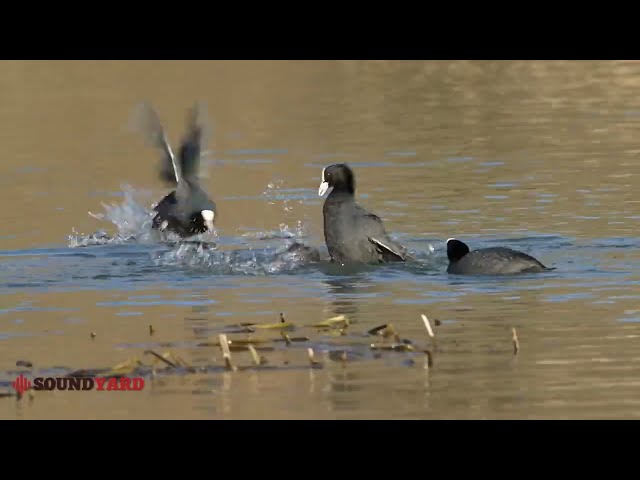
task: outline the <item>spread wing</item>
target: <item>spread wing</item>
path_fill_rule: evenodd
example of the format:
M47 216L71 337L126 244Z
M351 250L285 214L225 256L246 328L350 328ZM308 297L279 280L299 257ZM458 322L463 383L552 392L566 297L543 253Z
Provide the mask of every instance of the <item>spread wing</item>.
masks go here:
M183 139L179 153L182 173L184 177L192 181L197 180L199 175L201 155L205 138L204 138L207 133L207 122L205 104L198 101L189 112L187 120L187 131Z
M162 156L159 174L161 179L166 182L174 185L179 182L180 173L175 156L171 148L157 113L151 105L143 102L137 106L132 119L132 127L143 134L147 143L156 148L160 149Z

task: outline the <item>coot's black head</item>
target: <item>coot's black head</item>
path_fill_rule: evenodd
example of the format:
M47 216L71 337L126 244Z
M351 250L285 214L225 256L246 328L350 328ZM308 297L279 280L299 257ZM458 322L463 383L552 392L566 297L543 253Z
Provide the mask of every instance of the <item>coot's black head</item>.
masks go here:
M334 164L323 169L322 174L321 183L319 189L319 196L323 196L331 186L335 191L345 192L353 194L355 193L355 177L351 168L345 164Z
M469 247L465 243L454 238L451 238L446 241L447 247L447 255L450 262L457 262L470 252Z
M208 232L212 232L214 228L215 208L194 212L190 217L189 229L191 234L198 234Z

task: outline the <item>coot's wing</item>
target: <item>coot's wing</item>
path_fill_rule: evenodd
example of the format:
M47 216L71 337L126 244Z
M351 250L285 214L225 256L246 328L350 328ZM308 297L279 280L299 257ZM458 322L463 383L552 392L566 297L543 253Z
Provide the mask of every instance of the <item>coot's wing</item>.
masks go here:
M476 271L480 273L503 274L534 272L548 269L543 264L533 257L525 253L507 248L503 247L496 247L477 250L466 255L460 262L461 266L464 264L464 268L470 271Z
M199 175L201 154L204 141L206 121L206 113L204 103L196 103L189 112L187 126L187 130L180 149L180 160L182 173L184 177L191 181L197 181Z
M549 270L549 268L547 267L534 257L523 252L503 247L495 249L499 254L505 257L510 261L515 263L521 265L523 269L538 269Z
M383 221L379 216L367 211L358 205L356 208L358 215L358 223L362 225L363 230L367 235L368 240L375 245L379 253L383 255L390 255L402 261L406 261L405 249L397 243L390 239L384 227Z
M378 247L378 251L382 254L386 253L392 255L398 259L402 261L407 260L403 252L398 249L396 245L393 243L388 242L384 243L376 238L369 236L369 241Z
M132 119L132 127L141 132L144 136L146 141L152 146L161 150L162 154L161 164L159 170L159 175L162 180L170 184L175 185L180 177L180 173L175 156L171 148L157 113L152 106L146 103L141 103L138 106Z

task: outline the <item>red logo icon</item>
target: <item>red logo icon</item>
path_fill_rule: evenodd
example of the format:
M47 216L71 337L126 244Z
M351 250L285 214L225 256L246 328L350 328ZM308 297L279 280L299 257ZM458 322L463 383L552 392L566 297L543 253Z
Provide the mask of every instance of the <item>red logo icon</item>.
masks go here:
M30 380L26 379L22 373L20 376L16 378L16 380L12 382L13 389L14 388L17 392L17 393L21 395L26 391L31 388L32 385Z

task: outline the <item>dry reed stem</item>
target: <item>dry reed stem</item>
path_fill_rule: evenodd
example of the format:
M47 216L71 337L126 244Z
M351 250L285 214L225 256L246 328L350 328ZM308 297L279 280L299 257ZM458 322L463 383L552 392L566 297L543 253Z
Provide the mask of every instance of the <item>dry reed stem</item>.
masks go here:
M236 369L233 364L231 358L231 352L229 346L228 340L226 334L219 334L219 341L223 352L223 356L225 363L227 369L235 371Z
M425 326L428 332L429 336L433 338L435 336L430 323L426 315L422 314L421 316Z

